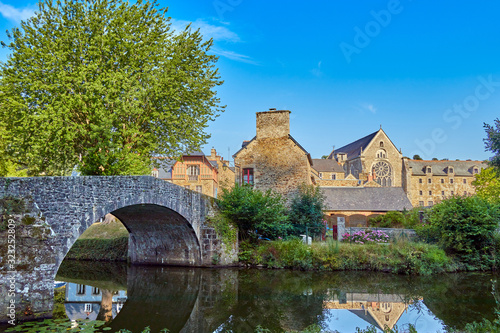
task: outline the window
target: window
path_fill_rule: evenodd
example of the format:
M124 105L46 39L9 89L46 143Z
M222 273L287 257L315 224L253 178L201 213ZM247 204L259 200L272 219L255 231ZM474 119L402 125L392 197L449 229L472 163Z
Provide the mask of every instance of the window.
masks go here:
M441 183L444 183L444 179L441 179Z
M431 167L427 167L426 169L426 173L430 173L428 174L432 173L432 171Z
M463 184L467 184L467 181L464 177L463 182Z
M322 180L322 175L323 177L322 172L317 173L319 174L319 178L321 178Z
M452 173L450 174L454 173L454 168L452 167L448 167L448 173Z
M422 178L419 178L419 183L422 184L423 182Z
M419 195L423 195L423 191L419 191Z
M432 195L432 191L429 191L429 195Z
M433 201L428 201L428 206L431 207L433 206Z
M467 196L467 191L464 191L464 196Z
M452 184L454 183L454 179L451 178L450 181L451 185Z
M384 147L384 142L382 141L380 141L380 147Z
M379 158L386 158L386 154L385 150L381 149L379 150L378 150L376 155L378 159Z
M84 312L92 312L92 304L86 303L84 306Z
M92 287L92 295L99 295L100 291L99 288L95 287Z
M254 173L253 168L247 168L243 169L243 184L247 184L252 185L254 184Z
M76 294L79 295L84 295L85 293L86 286L81 284L78 284L77 286L77 290Z
M202 186L200 185L196 185L196 192L202 193Z
M332 174L331 177L332 180L336 180L336 174Z
M198 165L188 165L187 168L187 174L191 176L196 176L200 174L200 170Z
M454 195L454 191L451 191L451 195L453 196Z
M476 167L473 168L473 173L476 174L478 174L478 168Z
M428 180L429 185L431 182L432 184L432 179L430 177Z
M441 195L444 196L445 194L445 192L443 191L441 191Z
M419 206L424 206L424 201L419 201Z
M152 176L156 178L158 178L159 174L159 171L156 169L155 168L152 172Z
M187 189L190 189L190 185L185 185L186 190Z

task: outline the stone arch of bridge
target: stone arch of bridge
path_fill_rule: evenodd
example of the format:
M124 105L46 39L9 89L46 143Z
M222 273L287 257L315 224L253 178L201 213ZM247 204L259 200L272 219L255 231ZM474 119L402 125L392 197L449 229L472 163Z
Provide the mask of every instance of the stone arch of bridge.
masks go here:
M129 238L128 255L133 263L180 265L184 265L197 266L201 265L201 252L198 238L191 224L179 213L169 208L163 206L152 204L137 204L123 207L110 212L122 222L129 232Z

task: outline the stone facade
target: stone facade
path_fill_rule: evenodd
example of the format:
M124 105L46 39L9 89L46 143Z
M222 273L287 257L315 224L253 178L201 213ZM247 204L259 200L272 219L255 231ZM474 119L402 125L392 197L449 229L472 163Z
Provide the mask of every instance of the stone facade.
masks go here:
M404 159L404 166L406 177L406 191L413 206L431 206L445 199L455 195L471 195L475 193L475 188L472 184L476 175L483 169L489 166L481 161L432 161Z
M211 155L206 158L211 162L215 162L218 175L218 185L219 189L230 189L234 187L235 183L235 168L230 166L229 161L225 160L217 154L216 149L212 148L211 151Z
M53 294L53 280L61 262L75 241L91 224L110 213L119 218L129 231L129 255L132 263L145 264L167 264L197 266L213 266L215 258L218 265L229 265L237 261L236 246L226 251L211 227L206 224L206 217L213 212L212 199L201 194L149 176L118 177L62 177L0 178L0 194L3 215L2 222L11 221L15 235L15 263L10 266L8 253L1 253L0 279L2 288L0 306L6 308L10 299L4 296L9 294L9 281L13 280L16 311L20 316L24 313L42 315L51 310ZM7 201L14 197L25 203L22 212L15 214L9 211ZM0 232L0 249L8 249L8 229ZM0 322L9 320L4 311L0 316Z
M252 183L256 189L265 190L271 189L282 194L289 199L295 194L299 185L304 184L312 184L311 173L312 162L309 154L290 136L289 127L289 117L290 111L284 110L277 111L273 110L268 112L257 112L257 136L249 142L245 142L242 148L233 155L235 163L237 182L242 183Z

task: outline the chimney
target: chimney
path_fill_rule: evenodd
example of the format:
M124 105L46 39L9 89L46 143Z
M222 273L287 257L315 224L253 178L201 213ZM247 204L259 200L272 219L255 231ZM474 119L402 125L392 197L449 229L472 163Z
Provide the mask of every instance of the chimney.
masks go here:
M276 138L287 137L290 133L290 111L286 110L277 110L273 108L268 111L256 113L256 120L257 140L261 139L270 138Z
M211 156L210 156L212 160L216 160L216 150L215 148L211 148Z

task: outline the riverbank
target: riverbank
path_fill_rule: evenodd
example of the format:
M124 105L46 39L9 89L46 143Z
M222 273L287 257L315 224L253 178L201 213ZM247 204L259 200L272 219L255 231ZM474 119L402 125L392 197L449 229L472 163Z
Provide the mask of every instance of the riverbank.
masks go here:
M84 232L74 244L64 259L77 260L104 261L127 261L128 257L128 243L129 233L122 223L118 220L114 220L108 223L95 223Z

